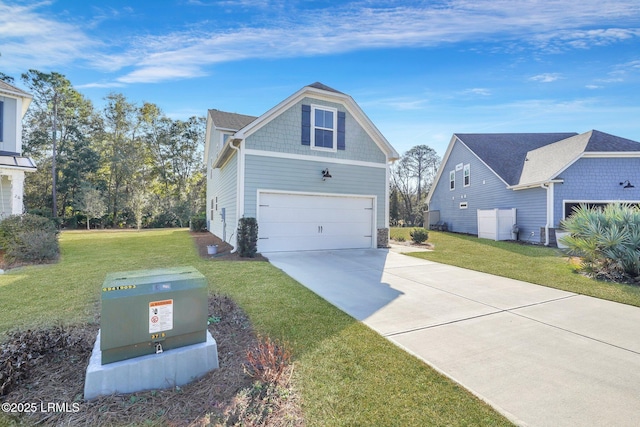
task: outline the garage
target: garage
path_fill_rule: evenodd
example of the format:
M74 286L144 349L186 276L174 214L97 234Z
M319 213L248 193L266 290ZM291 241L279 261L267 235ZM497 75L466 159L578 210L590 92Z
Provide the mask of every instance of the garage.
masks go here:
M353 196L268 192L258 192L258 221L259 229L258 252L264 252L369 248L374 247L374 228L375 196Z

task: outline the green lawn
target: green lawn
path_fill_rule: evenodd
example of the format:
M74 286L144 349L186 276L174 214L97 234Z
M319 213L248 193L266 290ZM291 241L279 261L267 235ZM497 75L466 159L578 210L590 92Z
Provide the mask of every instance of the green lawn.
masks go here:
M430 231L428 242L435 245L435 250L431 252L411 253L412 256L511 278L577 293L636 306L640 306L640 286L627 285L594 280L576 273L575 268L559 249L535 245L525 245L508 242L498 242L467 235ZM410 241L409 233L412 228L393 228L390 233L392 238L404 237L406 241Z
M149 268L191 265L199 269L208 279L211 291L230 295L245 309L258 332L290 343L294 354L297 382L302 394L306 423L310 426L342 426L511 425L508 421L474 396L366 327L327 303L271 265L263 262L234 262L202 260L198 257L188 232L184 230L157 230L138 232L63 232L61 238L62 258L57 264L16 269L0 276L0 333L13 328L25 328L60 323L71 324L95 321L99 309L100 287L107 272Z

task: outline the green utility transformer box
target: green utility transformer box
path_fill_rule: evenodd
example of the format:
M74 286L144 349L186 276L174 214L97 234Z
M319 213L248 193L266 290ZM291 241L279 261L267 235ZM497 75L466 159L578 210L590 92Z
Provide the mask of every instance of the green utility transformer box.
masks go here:
M120 272L108 274L102 287L102 296L100 346L103 365L184 346L205 342L207 327L207 282L203 275L192 267L174 268Z

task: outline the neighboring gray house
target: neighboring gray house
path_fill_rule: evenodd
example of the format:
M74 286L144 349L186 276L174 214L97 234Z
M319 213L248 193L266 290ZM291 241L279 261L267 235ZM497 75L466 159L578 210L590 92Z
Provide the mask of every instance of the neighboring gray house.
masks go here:
M559 227L562 220L570 215L574 206L581 204L601 205L613 202L640 203L640 143L593 130L582 134L569 133L495 134L454 134L448 147L427 200L429 225L446 223L448 230L504 240L512 238L555 245L555 229Z
M389 216L389 166L399 155L350 96L316 82L301 89L259 117L209 110L205 147L205 160L207 164L207 219L209 231L236 247L237 221L243 217L256 217L259 228L258 251L263 252L358 248L373 248L387 245Z
M22 214L24 208L23 204L24 172L36 171L36 166L31 159L22 156L22 120L32 99L31 95L5 82L0 79L0 219L13 214Z

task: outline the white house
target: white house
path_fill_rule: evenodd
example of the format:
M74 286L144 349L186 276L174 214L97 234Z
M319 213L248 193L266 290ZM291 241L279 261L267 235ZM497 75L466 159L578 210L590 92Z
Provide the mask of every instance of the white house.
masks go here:
M22 214L24 209L23 202L24 173L37 170L34 162L29 158L22 156L22 120L32 100L31 95L5 82L0 79L0 219L13 214Z
M263 252L358 248L372 248L388 245L389 203L389 165L400 156L350 96L319 83L314 83L299 90L259 117L249 116L215 110L208 111L205 153L208 174L207 187L207 218L209 231L236 247L237 221L244 216L257 218L259 230L258 251Z

